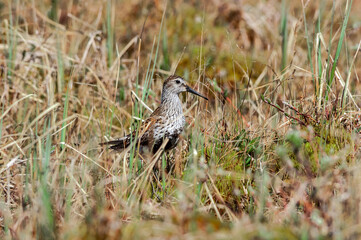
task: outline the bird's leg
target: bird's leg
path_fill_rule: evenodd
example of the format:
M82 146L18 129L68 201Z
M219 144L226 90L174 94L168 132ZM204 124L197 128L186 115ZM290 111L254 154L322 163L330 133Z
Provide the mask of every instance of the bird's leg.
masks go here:
M143 155L138 152L137 153L137 154L139 158L140 161L138 161L138 165L137 174L140 174L142 172L143 168L144 164L145 166L146 160Z
M166 173L172 175L173 170L174 172L175 166L175 150L171 152L170 151L166 153Z
M161 201L161 199L159 195L158 196L157 191L155 191L153 183L153 181L150 181L151 187L152 187L152 191L151 198L153 198L153 196L157 196L155 197L159 200L157 201ZM153 178L154 180L155 176L153 173ZM158 187L157 188L158 190Z

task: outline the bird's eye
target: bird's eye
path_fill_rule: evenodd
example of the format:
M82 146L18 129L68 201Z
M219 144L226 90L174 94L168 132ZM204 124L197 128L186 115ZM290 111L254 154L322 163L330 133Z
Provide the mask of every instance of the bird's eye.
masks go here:
M176 83L179 84L180 84L180 80L176 80Z

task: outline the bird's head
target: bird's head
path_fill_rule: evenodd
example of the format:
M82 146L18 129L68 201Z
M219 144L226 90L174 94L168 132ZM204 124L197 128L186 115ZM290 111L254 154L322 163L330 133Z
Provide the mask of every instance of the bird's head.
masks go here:
M186 81L181 77L174 75L172 75L166 79L163 85L163 92L165 92L173 94L178 94L184 92L189 92L205 99L208 100L208 98L207 98L187 85Z

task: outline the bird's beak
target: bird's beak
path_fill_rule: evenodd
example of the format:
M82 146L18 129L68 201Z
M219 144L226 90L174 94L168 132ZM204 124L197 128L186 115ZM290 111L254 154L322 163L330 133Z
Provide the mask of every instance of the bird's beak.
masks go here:
M208 98L202 95L198 92L194 90L187 85L186 86L186 91L196 95L205 99L208 100Z

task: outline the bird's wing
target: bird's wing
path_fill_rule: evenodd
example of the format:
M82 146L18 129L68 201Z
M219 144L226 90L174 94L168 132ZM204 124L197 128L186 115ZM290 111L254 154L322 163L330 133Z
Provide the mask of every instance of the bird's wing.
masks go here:
M153 136L153 132L155 123L160 119L157 117L160 110L157 108L141 125L139 129L138 136L137 135L137 131L133 131L132 133L118 139L106 142L100 143L100 145L111 145L110 148L114 150L120 150L124 149L129 146L132 141L134 142L135 138L140 139L140 145L148 145L152 142Z

